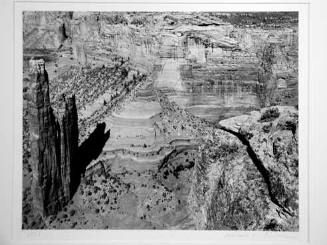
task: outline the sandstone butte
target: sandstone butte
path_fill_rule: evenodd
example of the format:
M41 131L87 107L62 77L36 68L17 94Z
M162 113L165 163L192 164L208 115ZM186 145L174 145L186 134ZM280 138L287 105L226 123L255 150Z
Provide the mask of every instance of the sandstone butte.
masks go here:
M45 69L45 63L42 59L31 62L32 67L31 71L32 91L32 98L29 105L30 113L30 128L31 156L30 160L33 171L32 186L33 203L36 211L45 216L57 213L60 210L66 205L72 196L72 184L74 176L73 169L78 147L78 119L74 95L65 99L65 107L60 114L56 117L50 103L49 92L49 81L47 72Z

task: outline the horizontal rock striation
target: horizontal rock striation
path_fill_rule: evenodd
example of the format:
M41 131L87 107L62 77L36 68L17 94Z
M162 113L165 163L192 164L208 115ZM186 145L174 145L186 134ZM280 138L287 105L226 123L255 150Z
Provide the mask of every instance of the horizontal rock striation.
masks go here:
M78 148L78 137L77 114L74 96L66 99L65 107L59 121L55 116L52 108L50 104L48 75L45 69L45 65L43 60L38 60L34 62L31 72L31 80L33 81L32 90L32 98L29 105L30 115L30 121L31 163L33 176L32 179L32 187L33 203L37 212L44 216L54 214L65 206L72 196L71 187L70 188L72 175L71 171Z

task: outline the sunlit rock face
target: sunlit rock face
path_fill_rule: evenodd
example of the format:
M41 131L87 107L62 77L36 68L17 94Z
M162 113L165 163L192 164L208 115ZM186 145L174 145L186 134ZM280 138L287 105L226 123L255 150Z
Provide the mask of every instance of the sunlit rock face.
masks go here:
M222 127L233 132L241 135L245 140L249 142L249 145L270 174L271 190L271 195L276 195L276 202L282 206L292 214L298 210L298 152L298 111L292 107L283 107L272 107L266 108L257 113L253 112L251 116L241 116L223 120L219 123Z
M272 67L272 86L276 86L278 78L288 77L286 84L281 90L276 92L271 96L276 100L296 105L297 95L297 88L294 84L297 72L297 44L296 29L276 30L249 30L245 28L237 28L227 24L218 27L180 26L175 29L176 33L175 38L170 36L164 39L162 47L166 50L165 56L161 55L161 68L158 74L156 87L168 94L170 99L197 116L215 121L232 116L236 116L260 107L260 102L257 95L258 83L258 68L261 63L260 51L265 45L273 44L276 59ZM294 94L294 101L284 98L290 94ZM282 53L286 50L290 51L289 56ZM286 92L287 83L289 88Z
M265 181L270 199L275 208L270 211L272 216L270 221L266 221L265 228L273 225L282 230L289 228L297 229L298 225L297 219L299 215L298 210L298 191L299 187L298 176L298 112L294 107L271 107L263 109L259 112L253 112L248 116L243 116L235 117L221 121L220 126L235 135L246 145L249 155ZM282 219L277 213L285 213Z
M212 136L206 139L206 143L201 146L201 156L194 168L192 183L189 199L193 214L196 218L196 227L200 229L249 230L275 230L280 231L291 230L295 231L299 229L298 196L299 185L298 180L298 121L297 112L293 107L267 107L259 112L254 110L250 115L237 116L220 121L220 130L216 130Z
M43 12L34 14L28 13L24 16L25 20L29 25L26 29L24 39L26 48L41 48L41 42L34 42L35 36L46 37L43 31L47 30L51 42L43 41L48 44L53 43L48 48L56 49L62 47L70 47L73 58L82 65L97 64L111 61L107 58L110 53L114 53L129 59L135 66L149 73L153 72L153 65L160 67L155 80L155 86L169 94L169 98L196 115L213 121L232 116L240 115L253 109L259 108L262 104L256 97L258 78L258 69L262 63L260 53L265 45L273 44L275 57L272 65L272 87L276 87L278 78L286 80L286 85L270 95L273 101L266 101L270 105L276 103L296 105L297 97L297 27L294 23L295 16L288 18L289 24L273 25L261 25L252 17L245 16L243 21L237 17L220 14L204 14L195 18L193 13L187 14L188 18L183 18L178 14L156 14L144 13L139 16L131 13L87 13L81 12L53 13L48 15ZM265 21L277 21L279 16ZM207 93L214 86L215 92ZM254 23L252 29L248 23ZM30 34L35 31L34 37Z

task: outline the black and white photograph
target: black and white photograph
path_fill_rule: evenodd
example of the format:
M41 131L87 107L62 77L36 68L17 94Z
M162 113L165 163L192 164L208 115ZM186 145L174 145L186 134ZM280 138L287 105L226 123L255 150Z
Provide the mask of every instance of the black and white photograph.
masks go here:
M327 4L324 0L289 1L269 0L230 0L226 1L216 0L126 0L2 0L0 4L1 55L0 120L0 245L60 244L64 245L89 244L213 245L218 244L291 245L325 245L327 241L326 151L327 127L324 126L327 119L326 46L327 32L324 26Z
M106 229L191 230L299 231L299 157L298 140L299 136L298 55L298 11L261 12L153 11L136 12L130 11L23 11L23 71L22 90L23 102L22 123L23 127L22 186L22 229Z

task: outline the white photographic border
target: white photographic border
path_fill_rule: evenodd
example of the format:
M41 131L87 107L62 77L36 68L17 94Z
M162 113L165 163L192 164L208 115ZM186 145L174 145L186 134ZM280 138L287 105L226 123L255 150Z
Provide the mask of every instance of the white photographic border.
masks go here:
M309 72L308 68L309 54L309 4L305 3L294 4L270 3L263 4L259 3L174 3L157 2L155 3L117 2L100 3L82 2L24 2L14 2L14 81L14 153L13 209L12 236L15 243L28 241L33 243L60 242L64 241L78 243L87 242L92 244L97 243L149 243L153 244L172 243L194 243L198 244L215 243L222 241L226 243L238 243L247 244L273 242L273 244L282 243L307 243L309 236L309 208L308 204L309 196L309 181L308 177L309 171L309 130ZM299 11L299 17L299 145L299 180L300 228L299 232L236 231L194 231L186 230L180 231L158 230L154 231L150 230L22 230L22 110L22 73L23 62L22 11L186 11L213 11L222 12L245 11Z

